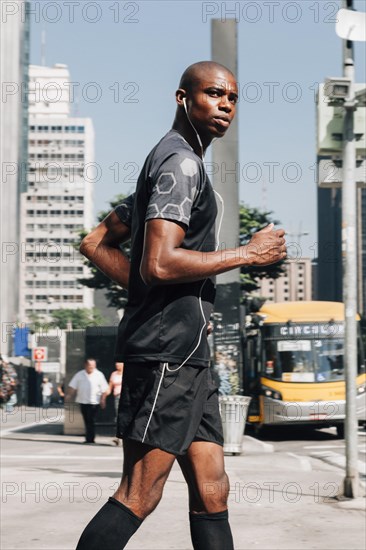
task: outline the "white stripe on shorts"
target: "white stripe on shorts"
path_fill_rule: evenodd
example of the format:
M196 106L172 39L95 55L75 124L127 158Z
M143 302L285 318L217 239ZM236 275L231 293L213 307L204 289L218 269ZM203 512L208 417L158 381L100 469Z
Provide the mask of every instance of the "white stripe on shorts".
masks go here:
M164 376L165 370L168 364L169 363L164 363L163 366L163 368L161 376L157 390L153 405L144 433L143 437L141 441L142 442L144 442L149 425L154 411L158 396L162 381Z

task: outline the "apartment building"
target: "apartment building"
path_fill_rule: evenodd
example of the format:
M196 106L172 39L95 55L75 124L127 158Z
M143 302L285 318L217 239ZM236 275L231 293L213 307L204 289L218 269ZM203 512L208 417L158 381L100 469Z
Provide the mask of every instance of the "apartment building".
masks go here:
M299 259L288 259L285 263L285 273L277 279L263 279L259 282L260 288L251 294L265 298L270 302L297 301L307 301L312 300L312 262L310 258L303 258Z
M63 309L93 308L93 291L79 284L76 280L89 274L75 245L81 230L91 228L93 221L93 184L95 180L94 149L94 133L91 118L71 117L70 77L67 66L58 64L53 67L30 66L29 83L28 191L22 195L21 208L21 235L20 320L26 322L34 315L46 322L51 321L53 310Z

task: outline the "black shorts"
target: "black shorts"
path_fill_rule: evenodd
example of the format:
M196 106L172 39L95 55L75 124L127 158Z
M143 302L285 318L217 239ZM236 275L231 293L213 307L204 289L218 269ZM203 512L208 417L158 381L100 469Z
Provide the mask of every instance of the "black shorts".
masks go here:
M124 439L130 439L141 442L177 455L184 455L193 441L207 441L223 445L223 434L218 402L218 389L211 376L211 369L206 367L184 366L174 372L169 371L167 367L172 370L180 366L164 363L131 363L124 366L122 389L119 405L117 427L117 437Z

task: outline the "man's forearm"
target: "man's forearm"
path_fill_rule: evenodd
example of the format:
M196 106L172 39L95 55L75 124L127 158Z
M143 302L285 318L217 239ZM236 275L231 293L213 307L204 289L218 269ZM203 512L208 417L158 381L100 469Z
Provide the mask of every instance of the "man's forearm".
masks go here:
M83 239L80 246L80 252L86 257L101 271L109 278L122 287L127 289L129 280L130 264L129 259L124 255L120 248L121 244L129 240L130 236L130 227L120 221L116 213L113 211L106 216L106 218Z
M284 259L286 252L284 230L273 230L273 223L254 234L247 245L229 249L224 248L218 251L202 252L181 248L185 233L184 229L179 224L173 224L167 220L153 219L148 221L145 227L145 238L143 254L140 270L141 275L145 283L151 285L182 283L188 283L214 276L240 267L257 265L266 266Z
M77 391L71 388L68 388L68 389L65 396L64 401L65 399L65 403L70 403L75 399Z
M245 247L223 250L212 252L203 252L195 251L179 248L175 249L165 260L152 260L149 270L144 271L143 265L141 271L144 276L145 282L149 284L165 284L188 283L214 276L245 265L253 265L249 255L245 259ZM149 273L148 277L145 274Z
M124 288L128 287L129 274L130 270L130 262L129 260L118 247L109 246L104 244L100 244L96 246L90 243L81 250L84 256L86 256L93 264L96 267L106 275L106 276L119 285Z

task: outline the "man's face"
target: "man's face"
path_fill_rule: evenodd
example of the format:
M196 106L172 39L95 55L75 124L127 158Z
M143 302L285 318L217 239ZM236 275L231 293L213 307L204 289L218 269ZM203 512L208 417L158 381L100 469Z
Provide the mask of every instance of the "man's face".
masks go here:
M211 140L218 137L222 137L227 130L235 115L238 96L238 92L236 80L230 73L223 69L217 68L210 68L201 71L191 91L187 93L187 106L190 119L201 137Z
M85 364L85 369L88 374L91 374L96 368L96 362L92 360L93 361L87 361Z

